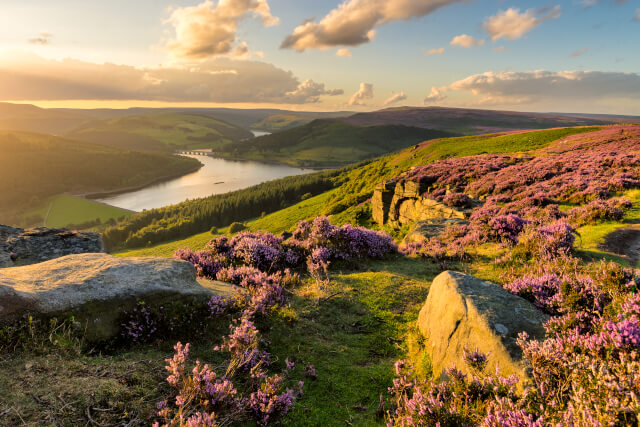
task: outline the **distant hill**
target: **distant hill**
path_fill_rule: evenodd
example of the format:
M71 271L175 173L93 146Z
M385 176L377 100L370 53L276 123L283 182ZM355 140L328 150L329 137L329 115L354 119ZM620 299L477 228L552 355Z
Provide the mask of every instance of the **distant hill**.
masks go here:
M13 223L12 214L23 213L40 206L49 197L64 193L73 193L77 194L118 190L126 188L143 186L162 179L178 176L198 169L201 165L197 160L185 157L156 153L131 151L42 134L7 131L0 131L0 213L0 223Z
M103 119L139 115L178 114L199 115L226 122L242 128L273 132L290 126L282 126L283 121L296 121L295 125L305 124L315 119L344 117L354 114L350 111L328 112L316 112L294 111L275 109L245 109L223 108L141 108L137 107L126 109L57 109L52 111L81 114L96 119Z
M444 131L397 125L371 126L356 126L334 119L322 119L291 129L225 146L216 152L225 157L270 161L305 166L332 166L353 163L384 154L430 139L454 136L454 134Z
M359 113L340 120L346 123L357 126L396 125L401 125L442 130L465 135L483 134L518 129L542 129L569 126L578 126L599 125L616 122L599 116L572 116L556 114L529 113L473 109L434 107L397 107L366 113Z
M71 111L62 111L43 109L32 105L22 104L0 103L0 130L10 130L48 133L58 135L63 134L91 119L91 117L86 115L81 112Z
M177 113L164 113L162 114L134 115L95 120L87 123L69 132L66 136L73 138L105 145L128 149L155 151L172 151L177 149L218 148L227 143L253 137L252 133L235 125L201 115Z

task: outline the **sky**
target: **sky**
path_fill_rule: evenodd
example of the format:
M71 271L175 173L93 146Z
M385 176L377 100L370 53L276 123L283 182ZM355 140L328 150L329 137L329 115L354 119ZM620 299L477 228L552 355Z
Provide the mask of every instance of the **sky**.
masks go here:
M550 112L574 112L640 115L640 0L566 0L562 1L476 0L195 0L0 0L0 101L32 103L47 107L210 106L272 108L317 111L367 111L396 106L440 106Z

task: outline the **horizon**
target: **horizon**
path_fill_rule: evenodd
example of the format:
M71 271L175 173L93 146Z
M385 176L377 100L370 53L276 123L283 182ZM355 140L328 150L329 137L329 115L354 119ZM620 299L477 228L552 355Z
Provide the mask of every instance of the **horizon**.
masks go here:
M373 111L401 105L412 107L434 106L538 113L640 115L640 58L630 54L640 33L640 8L629 0L568 0L551 2L434 0L406 1L323 0L288 3L283 0L182 0L142 1L132 5L120 0L106 4L73 0L28 2L8 0L0 29L0 101L35 105L45 108L191 108L280 109L294 111Z

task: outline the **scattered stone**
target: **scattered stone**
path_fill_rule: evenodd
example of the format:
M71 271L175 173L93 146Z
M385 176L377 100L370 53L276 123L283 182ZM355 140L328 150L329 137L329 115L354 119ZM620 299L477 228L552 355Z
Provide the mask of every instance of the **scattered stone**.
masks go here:
M227 292L232 286L216 283L217 289L211 286L203 287L196 280L196 269L188 262L165 258L118 258L105 254L94 253L88 254L70 255L35 265L7 268L0 270L0 323L10 323L29 313L37 316L67 318L73 315L86 329L87 341L102 341L113 337L119 330L118 319L122 312L134 308L139 301L160 305L172 302L189 302Z
M72 231L65 229L61 229L40 227L27 230L0 225L0 268L12 267L18 265L28 265L42 262L68 255L75 254L104 252L104 245L98 233Z
M418 325L420 331L427 340L427 351L431 358L434 378L446 378L445 370L453 365L464 372L470 372L463 360L463 349L477 350L488 355L488 371L493 373L498 365L503 376L514 374L520 376L520 386L529 379L527 362L522 357L522 352L516 341L519 334L524 331L533 339L543 339L545 331L542 324L548 320L548 316L536 309L532 304L520 297L511 294L499 286L462 273L447 271L437 276L432 283L427 299L419 314Z

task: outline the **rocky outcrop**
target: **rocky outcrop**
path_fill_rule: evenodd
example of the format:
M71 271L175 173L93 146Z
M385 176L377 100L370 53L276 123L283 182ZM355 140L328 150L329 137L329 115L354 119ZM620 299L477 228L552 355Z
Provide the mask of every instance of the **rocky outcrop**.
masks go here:
M90 341L101 341L113 337L119 329L118 319L122 312L133 308L141 299L150 304L163 304L171 302L187 302L208 297L224 291L218 283L219 292L212 286L203 287L196 280L196 269L188 262L164 258L119 258L104 254L90 254L70 255L35 265L0 269L0 322L7 323L14 321L28 313L33 315L66 317L73 316L86 328L86 338Z
M27 230L0 225L0 268L11 267L18 265L29 265L73 254L104 252L104 246L100 237L97 233L71 231L66 229L60 229L39 227Z
M427 351L431 358L435 378L443 378L445 369L453 365L464 372L468 372L463 359L463 349L477 350L488 355L488 370L493 373L498 365L502 375L516 374L521 378L520 385L528 379L528 367L516 342L518 336L521 332L525 332L534 339L540 339L544 337L543 323L549 318L527 301L509 293L501 287L461 273L446 271L437 276L432 283L427 299L419 314L418 325L420 331L427 340Z
M379 185L374 191L372 199L372 208L374 220L381 225L389 224L395 227L400 227L406 224L433 219L465 219L468 215L468 211L450 207L435 200L421 196L428 190L427 186L412 181L400 182L389 181Z
M436 237L442 234L448 225L464 224L468 223L468 221L456 218L452 219L446 218L441 218L439 219L434 219L423 221L419 221L412 225L403 242L406 244L409 243L423 243L433 237Z

